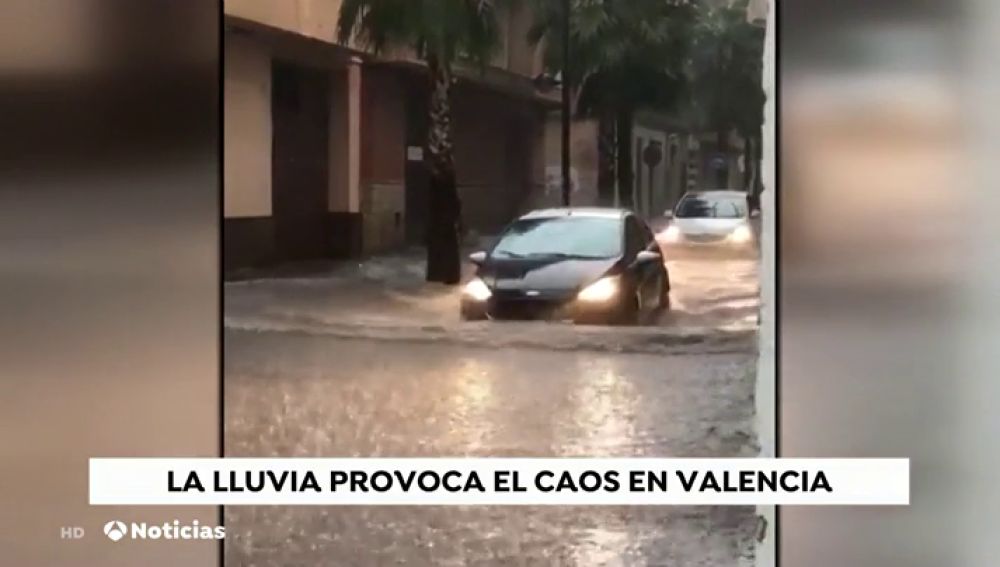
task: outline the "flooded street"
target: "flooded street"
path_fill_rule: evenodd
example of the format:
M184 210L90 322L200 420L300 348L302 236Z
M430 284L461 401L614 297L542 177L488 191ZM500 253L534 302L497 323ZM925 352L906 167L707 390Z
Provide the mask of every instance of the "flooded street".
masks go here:
M386 333L373 331L437 328L457 336L475 334L482 325L461 322L459 318L460 288L427 284L424 280L424 257L419 250L367 259L361 262L294 266L282 271L275 271L225 283L225 320L228 329L284 331L292 330L323 331L338 330L338 335L348 337L385 337ZM706 251L680 251L666 250L666 264L671 282L671 310L648 322L647 328L668 332L695 329L756 330L759 301L759 258L716 254ZM490 335L499 336L516 326L516 333L544 345L558 326L507 324L488 326ZM466 265L467 277L471 277L472 265Z
M226 377L226 456L234 457L753 457L757 451L753 429L757 264L754 259L667 257L673 285L673 309L648 328L578 327L555 323L463 323L458 320L456 291L423 286L419 260L373 259L347 272L227 284ZM230 507L226 512L228 565L687 565L732 566L749 564L753 555L754 509L727 507L586 508L576 507L444 508ZM690 332L709 338L728 329L750 332L744 339L711 344L676 339Z
M668 266L672 279L672 311L661 319L661 326L685 327L690 326L736 329L747 329L756 328L760 302L759 295L759 262L757 258L700 258L695 255L673 257L668 250Z
M226 456L300 457L589 456L705 457L754 456L752 428L753 355L652 355L481 348L316 337L303 334L231 331L226 334ZM350 508L234 507L227 509L227 557L229 565L738 565L752 554L753 508Z

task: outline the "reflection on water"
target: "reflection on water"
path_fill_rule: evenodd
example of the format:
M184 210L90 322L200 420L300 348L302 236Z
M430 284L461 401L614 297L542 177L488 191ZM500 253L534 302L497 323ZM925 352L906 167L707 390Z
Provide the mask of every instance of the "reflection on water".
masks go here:
M558 437L562 456L627 456L633 453L636 442L635 422L637 393L634 384L621 371L610 364L607 359L601 359L581 365L571 400L570 415L563 422L569 426L562 429L563 434ZM624 565L623 552L636 544L624 525L606 520L602 525L574 532L571 540L567 542L573 565Z
M739 456L752 438L736 435L709 435L709 425L723 432L748 430L751 422L753 382L745 379L754 359L745 355L671 356L623 355L512 349L472 349L453 346L342 340L286 334L229 332L226 341L226 451L229 456L338 456L425 457L470 455L504 457L679 455ZM226 563L234 565L666 565L732 565L752 551L753 508L683 509L672 507L227 507Z
M637 398L634 386L631 381L605 359L600 359L592 363L580 364L575 387L571 389L569 414L566 419L559 421L563 426L558 437L560 453L565 456L626 456L634 446L635 434L634 420Z
M596 528L582 531L573 543L571 554L575 565L586 566L598 565L609 567L628 564L623 556L622 551L631 547L630 536L621 529L615 530L604 528Z
M494 377L489 368L475 358L458 359L453 369L448 372L452 379L451 393L446 407L452 412L452 425L448 433L451 439L449 444L464 450L466 454L474 453L489 445L488 440L494 429L489 418L495 399L494 394Z

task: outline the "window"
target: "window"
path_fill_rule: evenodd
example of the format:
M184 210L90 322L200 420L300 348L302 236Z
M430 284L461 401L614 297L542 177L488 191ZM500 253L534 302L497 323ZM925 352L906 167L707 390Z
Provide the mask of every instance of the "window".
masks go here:
M640 221L639 223L645 243L643 249L648 249L655 241L655 237L648 225L645 223Z
M621 220L617 218L574 216L545 218L525 219L515 222L501 237L492 254L500 258L553 257L562 257L604 259L620 255L622 246L621 227Z
M643 231L640 223L636 218L630 216L626 221L626 251L629 258L633 257L648 246L648 242Z

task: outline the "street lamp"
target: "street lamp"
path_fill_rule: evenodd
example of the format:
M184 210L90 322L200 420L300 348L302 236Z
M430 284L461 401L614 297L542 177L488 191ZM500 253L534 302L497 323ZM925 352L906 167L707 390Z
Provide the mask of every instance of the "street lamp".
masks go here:
M571 127L571 108L569 72L571 22L570 24L571 0L562 0L562 33L563 70L556 76L543 73L535 77L533 81L535 88L544 92L548 92L557 86L561 87L561 124L562 128L561 139L561 157L562 201L563 205L569 207L571 198L571 154L570 149Z
M562 199L564 207L570 206L571 188L571 164L570 145L571 129L570 114L571 110L570 95L569 64L570 60L570 43L571 23L570 19L571 5L571 0L563 0L563 35L562 106L561 112L562 126L562 154L561 158L562 174Z

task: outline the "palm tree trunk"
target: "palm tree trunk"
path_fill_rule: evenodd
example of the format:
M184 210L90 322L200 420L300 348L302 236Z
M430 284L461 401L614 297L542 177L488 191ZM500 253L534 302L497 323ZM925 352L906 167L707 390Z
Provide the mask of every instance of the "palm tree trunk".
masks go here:
M634 206L634 161L632 148L633 144L633 126L634 114L631 109L618 109L616 116L617 128L617 160L616 164L620 195L620 206L624 208L630 208Z
M728 189L729 166L728 168L729 158L728 129L723 128L719 128L716 133L716 151L719 156L725 159L725 165L715 171L716 178L715 182L718 189Z
M761 193L763 189L762 170L762 137L759 133L752 136L752 147L753 151L751 157L755 173L751 189L751 203L755 209L759 209L760 205Z
M598 154L598 190L599 204L603 206L611 206L615 200L616 167L615 166L616 144L615 134L616 124L614 112L605 111L600 114L599 125Z
M452 285L459 283L461 278L461 265L459 257L459 236L461 212L461 205L457 190L453 151L450 99L452 76L449 64L431 55L428 59L432 82L432 91L430 101L430 125L427 144L430 175L430 187L428 193L427 260L426 280L430 282L437 282Z
M744 135L743 138L744 142L743 151L743 189L752 194L754 179L755 174L756 176L754 157L754 141L752 137Z

